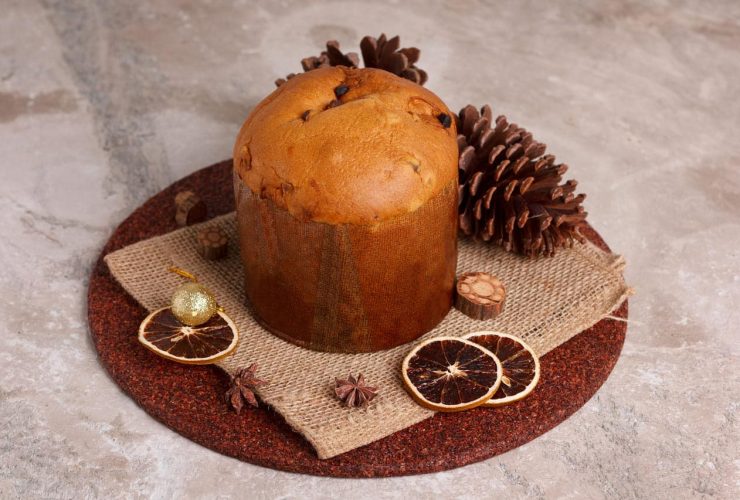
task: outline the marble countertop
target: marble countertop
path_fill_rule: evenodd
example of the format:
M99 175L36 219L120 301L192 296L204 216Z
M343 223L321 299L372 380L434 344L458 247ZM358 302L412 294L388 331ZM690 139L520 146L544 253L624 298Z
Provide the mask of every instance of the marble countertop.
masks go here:
M738 402L740 398L740 52L740 4L734 1L568 2L323 2L316 1L150 2L4 0L0 22L0 222L4 235L0 251L0 498L301 498L312 497L737 498L740 494ZM541 438L502 456L445 473L378 480L337 480L284 473L245 464L200 447L155 422L120 391L98 363L86 329L86 288L91 266L115 225L147 198L180 177L229 156L237 129L253 105L273 89L273 80L299 68L300 58L318 52L324 40L335 38L349 49L365 34L400 33L404 44L422 47L421 66L431 74L428 85L454 108L487 103L530 130L569 166L584 193L591 223L628 262L627 280L638 292L631 300L629 332L622 357L602 390L574 416Z

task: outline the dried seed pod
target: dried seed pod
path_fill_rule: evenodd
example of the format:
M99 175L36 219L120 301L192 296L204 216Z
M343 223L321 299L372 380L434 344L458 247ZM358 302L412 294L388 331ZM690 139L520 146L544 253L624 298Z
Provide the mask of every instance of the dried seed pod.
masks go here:
M191 191L178 192L175 198L176 212L175 219L179 227L186 226L205 221L207 217L207 207L203 201L196 194Z
M504 286L499 279L492 275L482 272L463 273L457 280L456 289L455 307L470 318L481 320L492 319L499 315L503 309L506 294Z
M378 388L367 385L361 372L356 378L350 373L346 379L335 378L335 395L348 407L366 407L379 393Z
M198 253L204 258L210 260L217 260L226 256L228 249L228 235L220 226L210 226L200 230L196 236L197 246Z

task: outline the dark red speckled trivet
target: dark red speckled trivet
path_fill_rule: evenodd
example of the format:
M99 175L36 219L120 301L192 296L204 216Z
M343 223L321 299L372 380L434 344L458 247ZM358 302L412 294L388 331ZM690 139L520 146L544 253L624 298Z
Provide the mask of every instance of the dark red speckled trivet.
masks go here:
M379 441L328 460L319 460L310 445L284 422L280 415L263 407L237 415L229 409L223 399L228 380L225 374L215 367L184 366L159 358L140 345L136 338L137 327L147 313L111 277L102 259L105 254L136 242L175 229L173 197L177 191L192 189L206 201L212 217L234 209L230 160L203 169L175 183L152 198L127 218L116 230L104 248L91 276L88 294L88 312L91 335L101 361L115 382L152 416L182 435L213 450L251 463L282 470L327 476L350 477L381 477L442 471L486 459L517 447L541 435L566 419L583 405L605 381L617 361L625 338L626 323L606 319L542 357L542 379L535 391L526 400L498 409L476 409L460 413L440 414ZM589 229L586 235L603 249L608 247L595 232ZM627 302L613 314L627 318Z

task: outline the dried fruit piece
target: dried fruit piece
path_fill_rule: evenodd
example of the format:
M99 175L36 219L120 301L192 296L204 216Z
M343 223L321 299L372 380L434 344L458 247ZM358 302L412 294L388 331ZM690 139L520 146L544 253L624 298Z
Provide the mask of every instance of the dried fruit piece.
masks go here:
M455 307L471 318L481 320L491 319L499 315L503 309L506 294L504 286L499 279L492 275L482 272L472 272L459 275L456 285Z
M232 352L238 343L238 334L236 326L226 314L220 311L205 323L198 326L189 326L182 323L176 318L169 306L155 311L145 318L140 325L138 339L146 347L158 355L171 360L187 364L207 364L214 363Z
M207 217L207 208L204 202L196 194L191 191L181 191L175 197L176 214L175 219L179 227L186 226L205 221Z
M499 406L519 400L530 394L537 384L540 376L540 364L537 356L531 348L522 340L512 335L497 332L484 331L469 334L463 337L486 348L498 357L503 368L502 382L493 397L484 404L488 406Z
M407 355L402 364L402 375L407 389L415 400L421 405L434 410L446 412L460 411L482 405L492 397L501 383L502 369L501 364L494 354L481 346L468 340L451 337L438 337L426 341L417 346Z
M219 226L212 226L201 229L198 233L196 237L198 253L204 258L210 260L215 260L223 258L227 255L228 247L228 234Z
M345 94L349 91L349 87L345 84L341 84L334 89L334 92L337 98L339 98Z
M452 125L452 120L448 114L444 113L440 113L437 117L440 122L443 126L444 128L448 128Z

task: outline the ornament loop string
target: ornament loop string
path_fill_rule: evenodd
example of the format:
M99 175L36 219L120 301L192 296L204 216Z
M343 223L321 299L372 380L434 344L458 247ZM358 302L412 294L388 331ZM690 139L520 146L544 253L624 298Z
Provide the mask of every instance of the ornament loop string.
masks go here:
M179 275L185 278L197 283L198 281L196 277L192 274L180 268L175 266L168 267L168 271Z

